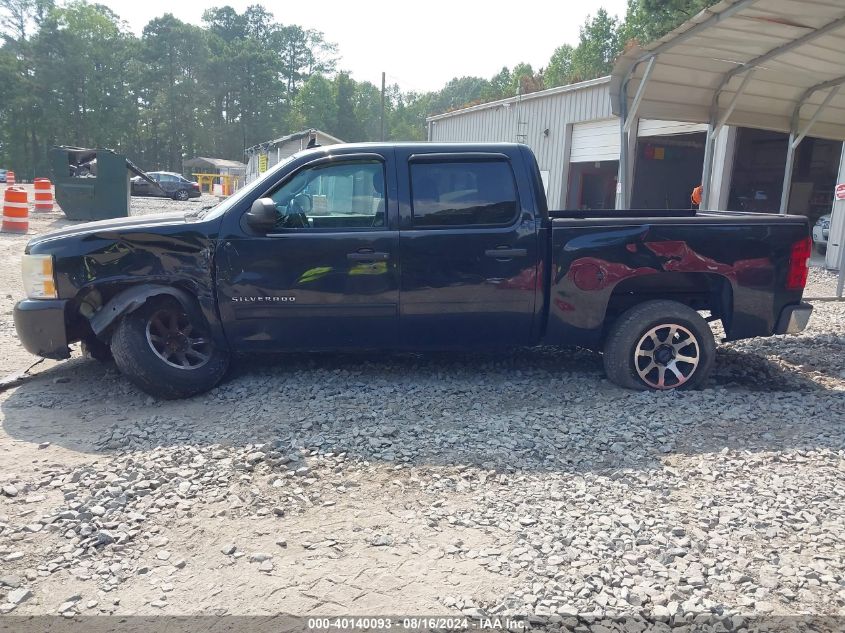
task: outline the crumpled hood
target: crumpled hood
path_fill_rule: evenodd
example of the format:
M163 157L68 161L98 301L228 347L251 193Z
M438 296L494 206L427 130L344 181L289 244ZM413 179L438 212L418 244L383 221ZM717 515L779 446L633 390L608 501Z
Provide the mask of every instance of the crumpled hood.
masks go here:
M126 217L71 225L33 238L27 245L26 252L30 252L31 247L57 239L71 237L81 237L97 234L106 234L112 231L118 232L128 229L150 228L154 229L158 227L170 226L187 223L185 213L181 212L164 213Z

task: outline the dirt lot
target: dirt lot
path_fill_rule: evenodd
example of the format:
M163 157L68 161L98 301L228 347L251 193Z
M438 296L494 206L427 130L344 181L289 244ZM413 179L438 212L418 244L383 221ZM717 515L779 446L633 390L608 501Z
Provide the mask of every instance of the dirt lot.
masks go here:
M20 614L512 614L546 616L574 626L571 616L637 614L659 622L681 623L705 613L735 627L735 616L759 614L845 614L845 304L818 304L809 330L801 335L721 345L714 376L705 390L687 393L634 393L618 389L603 379L599 356L582 351L529 350L507 355L297 356L238 362L226 382L208 394L177 402L158 402L132 388L112 367L75 356L63 363L43 362L32 370L35 376L0 395L0 612ZM27 237L1 234L0 374L20 370L37 361L17 343L10 314L22 292L18 263ZM136 212L195 208L203 203L132 199ZM63 226L62 215L55 213L33 218L31 234ZM810 294L831 293L833 275L814 270Z

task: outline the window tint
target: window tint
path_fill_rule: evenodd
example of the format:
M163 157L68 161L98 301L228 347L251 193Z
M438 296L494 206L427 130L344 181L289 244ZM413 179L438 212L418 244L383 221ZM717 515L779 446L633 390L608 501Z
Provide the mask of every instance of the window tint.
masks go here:
M161 174L159 177L159 181L162 182L177 182L178 180L175 176L168 174Z
M514 178L510 165L504 161L468 161L464 162L412 162L410 167L412 192L413 222L415 226L442 226L497 225L509 224L516 218L518 207Z
M324 228L347 229L377 227L385 227L384 169L380 161L357 161L337 164L319 166L301 171L271 195L279 212L278 228Z

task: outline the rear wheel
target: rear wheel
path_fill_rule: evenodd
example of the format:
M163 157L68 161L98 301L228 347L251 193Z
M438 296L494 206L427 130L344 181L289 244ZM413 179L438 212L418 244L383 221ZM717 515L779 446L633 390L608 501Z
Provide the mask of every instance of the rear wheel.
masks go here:
M605 343L603 360L607 376L614 383L625 388L641 390L663 390L696 388L704 383L712 369L716 350L714 337L706 321L694 310L677 302L665 300L644 302L632 308L619 317L612 327Z
M177 191L174 195L174 199L176 200L183 201L187 201L189 198L189 193L186 189L182 189Z
M228 354L214 343L203 323L195 323L176 299L154 299L121 320L112 335L111 349L117 366L128 379L145 392L160 398L171 399L187 397L210 389L222 379L228 366Z

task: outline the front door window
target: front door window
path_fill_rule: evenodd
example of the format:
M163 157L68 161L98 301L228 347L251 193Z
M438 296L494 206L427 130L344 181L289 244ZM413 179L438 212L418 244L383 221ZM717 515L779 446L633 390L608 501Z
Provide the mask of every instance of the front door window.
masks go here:
M356 161L344 163L318 166L301 171L270 195L276 205L279 215L277 229L327 229L342 230L385 227L384 167L380 161Z

